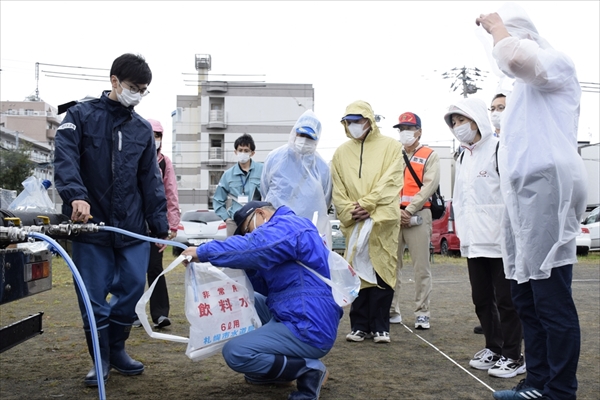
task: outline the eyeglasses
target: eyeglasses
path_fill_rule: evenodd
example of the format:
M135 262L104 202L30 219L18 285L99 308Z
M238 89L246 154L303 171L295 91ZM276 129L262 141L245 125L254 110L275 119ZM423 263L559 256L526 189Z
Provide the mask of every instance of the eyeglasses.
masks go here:
M256 213L255 211L250 218L247 220L249 221L245 228L242 229L242 234L244 235L249 232L248 231L253 218Z
M140 93L141 96L144 97L150 93L150 92L147 88L141 89L136 86L132 85L128 83L119 81L119 83L123 88L122 83L124 83L128 86L127 89L131 91L132 94L135 94Z
M498 107L492 106L488 109L491 112L497 111L502 112L505 110L505 106L503 105L499 105Z

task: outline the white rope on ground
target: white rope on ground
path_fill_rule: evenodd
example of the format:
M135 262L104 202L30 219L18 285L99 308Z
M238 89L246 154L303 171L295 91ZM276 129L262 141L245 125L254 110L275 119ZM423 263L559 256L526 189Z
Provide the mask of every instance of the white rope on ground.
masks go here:
M421 340L423 341L453 363L461 369L488 389L493 392L495 392L495 390L474 375L455 361L439 349L434 345L416 333L402 322L402 324L408 331L412 333Z

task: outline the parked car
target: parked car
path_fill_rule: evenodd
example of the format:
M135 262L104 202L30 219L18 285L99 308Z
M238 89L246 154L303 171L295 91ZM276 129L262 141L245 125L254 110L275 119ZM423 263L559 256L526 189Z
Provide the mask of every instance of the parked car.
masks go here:
M446 209L442 217L432 222L432 226L431 245L432 243L434 253L439 253L446 256L452 255L456 255L460 256L460 240L456 234L452 204L452 200L446 200Z
M585 218L583 222L583 226L589 230L590 238L591 241L590 246L590 251L600 251L600 207L596 207L595 209L591 211L589 215Z
M346 244L345 242L345 238L340 229L340 220L330 220L332 231L332 250L342 255L344 254Z
M586 256L590 249L591 245L591 241L590 232L588 228L582 225L580 234L576 238L577 254L580 255Z
M186 212L182 215L180 224L178 227L177 236L172 240L184 244L187 246L197 246L203 243L214 240L225 240L227 237L227 225L213 210L192 210ZM177 256L181 254L182 249L177 247L173 247L173 255Z

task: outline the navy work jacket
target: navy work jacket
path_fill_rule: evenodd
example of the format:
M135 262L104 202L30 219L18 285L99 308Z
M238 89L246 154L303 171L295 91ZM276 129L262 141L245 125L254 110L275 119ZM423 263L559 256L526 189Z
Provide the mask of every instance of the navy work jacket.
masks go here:
M151 125L131 108L110 99L106 90L100 98L76 104L68 109L66 116L57 130L55 142L55 185L63 201L62 213L70 217L72 213L71 203L75 200L85 200L91 207L92 223L101 223L143 235L149 232L158 237L166 237L168 232L166 213L166 200L163 182L156 158L156 150ZM81 242L116 247L123 247L140 241L128 236L106 232L82 234L72 239Z

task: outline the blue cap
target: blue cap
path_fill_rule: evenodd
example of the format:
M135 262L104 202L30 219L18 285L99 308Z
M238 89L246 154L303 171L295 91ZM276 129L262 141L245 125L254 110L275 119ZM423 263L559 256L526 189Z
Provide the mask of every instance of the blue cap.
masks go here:
M311 139L316 140L317 140L317 136L313 128L306 126L301 126L296 129L296 133L301 134L308 135Z
M50 188L52 185L51 181L46 179L42 181L42 184L45 188L46 189Z
M346 120L355 121L359 120L365 117L361 116L363 115L357 114L348 114L342 118L342 121Z

